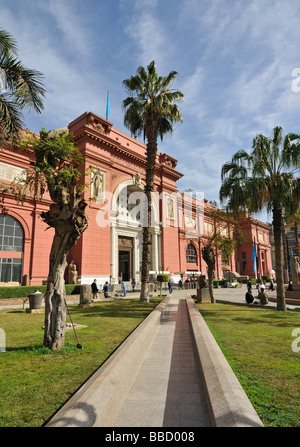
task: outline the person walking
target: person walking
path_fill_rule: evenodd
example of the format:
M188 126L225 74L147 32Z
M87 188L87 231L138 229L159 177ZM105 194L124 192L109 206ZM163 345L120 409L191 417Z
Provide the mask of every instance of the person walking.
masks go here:
M122 282L123 289L124 293L124 297L128 296L127 295L127 291L125 282Z
M93 282L91 285L93 297L93 299L98 299L98 295L99 289L97 284L97 280L95 278Z
M134 277L131 282L132 288L132 292L136 291L135 290L136 283Z
M108 298L108 282L106 281L103 287L104 293L104 298Z
M171 278L169 278L168 285L170 295L171 294L173 290L173 283Z

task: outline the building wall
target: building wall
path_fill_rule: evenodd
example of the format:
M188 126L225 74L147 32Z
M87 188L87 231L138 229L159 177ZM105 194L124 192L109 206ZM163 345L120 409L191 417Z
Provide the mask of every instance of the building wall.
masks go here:
M88 204L86 210L89 221L88 227L68 256L68 262L74 261L81 283L91 283L95 277L101 285L107 280L117 282L120 271L121 253L123 266L130 265L130 276L139 281L142 256L142 198L130 203L131 199L142 194L145 182L146 156L146 146L116 129L109 122L94 114L86 112L68 125L69 129L74 135L75 143L85 157L85 161L81 168L85 175L83 182L89 185L84 191L84 198ZM177 189L176 183L183 175L176 170L177 161L169 155L157 152L154 182L154 194L152 202L153 218L151 260L150 269L151 273L170 272L176 281L181 275L206 274L206 265L201 256L201 251L206 239L209 235L211 222L210 214L212 207L205 201L185 198ZM51 202L49 196L45 195L41 201L28 197L22 205L6 193L4 199L0 207L0 213L9 215L17 219L24 231L24 248L22 253L10 253L10 256L22 256L22 283L27 277L31 285L38 285L48 277L49 257L54 231L43 222L40 216L42 211L47 211ZM269 273L271 269L270 248L266 224L251 219L244 222L244 231L249 233L250 239L234 253L229 262L229 270L252 276L251 264L252 242L254 236L260 245L260 270ZM2 177L9 182L9 177L4 172L12 166L28 169L34 161L32 154L3 150L0 155ZM216 262L216 275L220 280L223 275L222 259L220 254ZM195 262L187 262L187 248L191 244L195 249ZM7 258L7 253L0 251L0 258ZM243 268L244 254L246 258L246 264Z

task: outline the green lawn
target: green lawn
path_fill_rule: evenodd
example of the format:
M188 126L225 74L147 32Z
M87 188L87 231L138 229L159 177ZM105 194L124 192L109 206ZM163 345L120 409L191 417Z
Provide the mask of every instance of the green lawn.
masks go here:
M0 328L4 329L6 334L6 352L0 352L0 367L1 371L0 390L0 427L41 426L109 356L161 300L157 298L151 298L151 302L147 304L134 300L120 300L97 303L90 308L82 309L76 305L70 306L73 322L88 326L76 332L84 350L76 349L77 342L72 330L67 332L65 349L58 352L52 352L42 347L44 314L27 314L21 309L0 311ZM198 307L230 364L263 422L266 426L291 427L300 427L300 352L293 352L292 343L295 338L291 336L293 329L300 328L300 312L277 312L276 310L260 309L222 304L203 304Z
M137 300L126 299L98 303L89 308L80 308L76 305L70 306L73 323L88 326L75 332L84 348L82 351L76 347L77 343L73 330L67 332L65 347L62 351L54 352L42 347L44 314L28 314L22 309L0 311L0 328L5 329L6 341L6 352L0 352L0 367L1 371L0 390L0 427L28 427L41 426L109 356L162 299L152 297L150 303L141 303Z
M296 338L291 336L293 329L300 328L300 312L284 312L268 309L260 309L243 306L237 306L222 304L198 304L197 306L224 354L265 426L282 427L300 427L300 352L293 352L292 343ZM300 340L295 345L300 347Z

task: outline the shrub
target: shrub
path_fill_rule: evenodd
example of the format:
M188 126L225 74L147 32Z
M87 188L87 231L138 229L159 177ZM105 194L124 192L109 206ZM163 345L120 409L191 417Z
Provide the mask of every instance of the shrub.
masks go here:
M169 275L167 274L158 274L157 277L157 281L160 282L168 282L169 280Z
M0 299L19 298L26 298L29 293L34 293L38 289L43 295L46 291L47 285L41 285L39 286L6 286L0 287ZM69 284L65 285L66 293L67 295L76 294L80 294L80 285Z
M263 281L265 281L269 282L271 278L270 275L263 275L262 278Z

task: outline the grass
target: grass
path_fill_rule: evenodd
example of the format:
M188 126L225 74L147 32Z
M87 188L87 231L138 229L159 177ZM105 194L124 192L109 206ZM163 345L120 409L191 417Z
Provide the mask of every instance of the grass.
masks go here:
M84 347L83 351L76 348L77 341L72 330L66 333L65 349L54 352L42 347L44 318L43 314L27 314L21 309L0 311L0 327L6 331L6 352L0 352L1 377L0 386L0 427L28 427L41 426L47 421L111 354L160 301L160 298L151 298L151 303L141 303L137 300L121 300L96 303L90 308L80 308L76 305L70 306L73 323L85 325L88 327L77 331L79 341ZM222 350L265 426L282 427L300 427L300 352L293 352L292 343L296 338L291 336L293 329L300 328L300 312L280 312L270 309L262 309L222 304L199 304L198 307Z
M0 311L0 328L4 329L6 337L6 352L0 352L1 377L0 386L0 427L34 427L43 425L66 401L95 370L100 366L161 300L160 298L151 298L151 303L141 303L137 300L120 300L96 303L90 308L80 308L76 305L69 306L73 322L88 327L76 331L78 338L84 349L80 350L76 347L77 343L73 330L66 331L66 340L64 349L57 351L52 351L42 346L44 314L27 314L21 309Z
M293 352L292 343L296 338L291 336L293 329L300 328L300 312L281 312L271 309L260 309L248 307L222 304L198 304L197 306L229 363L265 426L274 427L300 427L300 352Z

